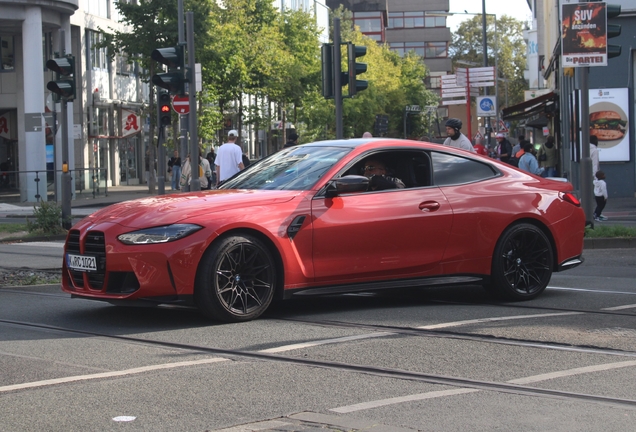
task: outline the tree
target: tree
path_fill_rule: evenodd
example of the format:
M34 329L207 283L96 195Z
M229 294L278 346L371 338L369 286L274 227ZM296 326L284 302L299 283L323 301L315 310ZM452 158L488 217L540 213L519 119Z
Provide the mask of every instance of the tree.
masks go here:
M488 65L494 65L497 56L498 77L508 81L508 104L512 105L524 101L524 95L523 91L527 88L527 84L523 76L523 72L526 68L526 44L523 39L523 22L504 14L497 20L495 29L495 21L493 16L487 16L487 31ZM469 20L462 22L457 30L453 35L449 51L454 67L464 67L459 61L483 65L483 29L481 16L476 16ZM500 95L504 94L506 84L498 81Z
M142 78L146 83L155 72L156 64L150 57L151 52L156 48L176 46L178 42L178 20L177 2L173 0L140 0L134 3L118 2L114 3L122 16L120 23L126 26L126 31L109 29L103 33L104 38L99 46L107 48L111 59L118 54L124 54L130 63L138 62L141 67ZM196 52L203 49L208 42L208 29L210 24L209 20L212 4L211 0L185 0L184 5L184 10L194 12L194 32L201 37L195 38ZM150 89L150 112L154 113L155 89L151 84ZM156 179L151 168L149 182L149 191L154 192ZM151 145L149 149L150 167L155 162L155 146ZM155 135L155 118L151 115L150 137Z

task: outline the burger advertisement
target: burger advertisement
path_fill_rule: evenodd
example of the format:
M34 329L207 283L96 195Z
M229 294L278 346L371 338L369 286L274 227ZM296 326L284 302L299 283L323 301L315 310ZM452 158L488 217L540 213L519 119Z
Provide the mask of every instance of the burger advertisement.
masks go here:
M599 161L629 161L629 115L628 88L610 88L589 90L589 117L590 135L598 138Z

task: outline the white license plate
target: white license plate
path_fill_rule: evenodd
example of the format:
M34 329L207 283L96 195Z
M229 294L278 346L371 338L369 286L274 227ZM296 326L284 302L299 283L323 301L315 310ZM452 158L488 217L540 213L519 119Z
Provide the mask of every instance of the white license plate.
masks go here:
M72 270L88 272L89 271L97 271L96 257L92 256L85 256L81 255L67 254L66 258L67 260L67 267Z

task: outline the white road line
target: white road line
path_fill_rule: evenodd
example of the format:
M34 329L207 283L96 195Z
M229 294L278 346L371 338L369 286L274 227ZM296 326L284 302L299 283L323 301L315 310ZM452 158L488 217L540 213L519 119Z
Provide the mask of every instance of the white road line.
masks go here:
M477 392L482 390L467 388L458 388L456 389L430 392L372 401L329 409L331 411L341 413L348 413L406 402L408 402ZM636 361L621 362L597 365L571 369L521 378L508 381L506 383L522 385L539 382L553 379L616 369L636 366Z
M57 248L63 248L65 243L63 242L21 242L17 243L9 243L13 245L24 246L48 247Z
M264 353L278 353L298 349L300 349L322 345L338 343L380 337L390 336L396 333L384 332L375 333L352 336L314 341L305 343L293 344L258 351Z
M427 399L471 393L481 391L477 389L463 388L459 388L457 389L447 390L424 393L373 401L335 408L328 410L339 413L348 413L385 406L406 402L417 401Z
M626 305L613 307L603 308L600 310L612 311L616 311L620 310L636 308L636 304L631 304L633 305Z
M72 376L54 379L38 381L26 383L4 386L0 387L0 393L23 389L55 385L65 383L97 379L118 377L148 372L158 370L192 366L220 362L228 361L228 359L222 358L211 358L199 360L154 365L118 371L108 372L86 375Z
M608 290L588 289L578 288L558 287L548 286L546 289L560 290L565 291L570 291L589 292L593 293L614 294L636 295L636 292L632 292L612 291Z
M418 329L430 330L444 328L461 326L466 325L502 321L522 319L526 319L550 317L578 315L585 314L583 312L568 312L564 313L553 313L545 314L523 315L500 317L485 318L451 322L415 327Z

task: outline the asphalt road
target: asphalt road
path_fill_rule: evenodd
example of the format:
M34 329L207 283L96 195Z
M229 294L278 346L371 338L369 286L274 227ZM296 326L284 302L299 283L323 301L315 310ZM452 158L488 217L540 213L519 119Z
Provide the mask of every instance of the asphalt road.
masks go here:
M381 294L367 293L283 302L257 321L222 325L205 320L195 311L181 308L129 309L69 297L56 287L0 288L0 430L41 431L213 431L283 430L460 431L522 430L527 431L632 431L636 410L636 249L586 251L583 266L553 276L549 289L537 300L521 303L501 303L478 287L467 286L430 290L405 290Z

